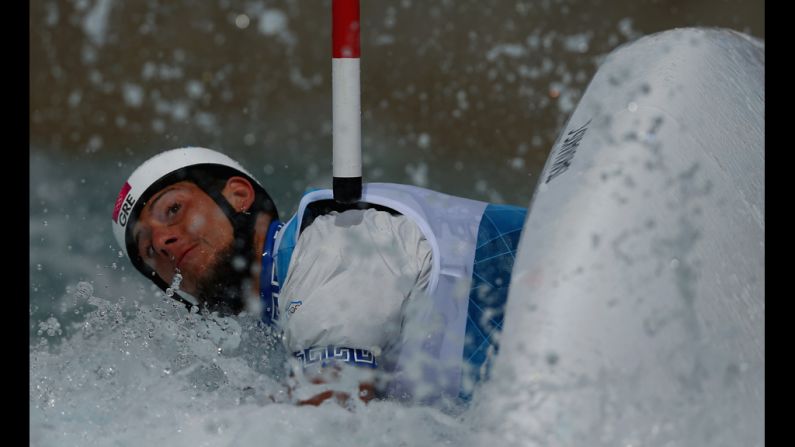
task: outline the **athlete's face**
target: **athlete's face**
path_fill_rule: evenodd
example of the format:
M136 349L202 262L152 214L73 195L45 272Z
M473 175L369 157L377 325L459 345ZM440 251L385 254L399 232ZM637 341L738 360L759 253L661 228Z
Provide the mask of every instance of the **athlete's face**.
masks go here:
M163 280L170 284L177 271L183 276L179 289L197 297L201 286L219 270L222 263L229 263L233 236L232 225L213 199L192 182L183 181L165 188L157 193L145 204L133 229L133 234L141 257ZM222 193L236 210L247 209L252 201L246 199L250 183L239 177L231 177ZM253 189L250 197L253 201Z

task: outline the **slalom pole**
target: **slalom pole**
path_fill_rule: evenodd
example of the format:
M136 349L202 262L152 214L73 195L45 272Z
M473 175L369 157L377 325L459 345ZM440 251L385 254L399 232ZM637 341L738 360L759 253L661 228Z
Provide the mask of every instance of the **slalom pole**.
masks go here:
M346 204L357 203L361 198L362 185L361 140L360 71L360 0L332 0L332 13L333 19L332 36L333 130L333 193L335 201Z

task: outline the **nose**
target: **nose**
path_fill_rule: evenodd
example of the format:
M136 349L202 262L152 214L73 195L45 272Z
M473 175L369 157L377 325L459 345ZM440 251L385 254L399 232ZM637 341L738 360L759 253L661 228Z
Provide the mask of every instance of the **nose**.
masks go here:
M152 241L153 247L158 254L161 254L169 258L174 257L173 249L177 244L180 239L177 228L170 226L165 226L153 229Z

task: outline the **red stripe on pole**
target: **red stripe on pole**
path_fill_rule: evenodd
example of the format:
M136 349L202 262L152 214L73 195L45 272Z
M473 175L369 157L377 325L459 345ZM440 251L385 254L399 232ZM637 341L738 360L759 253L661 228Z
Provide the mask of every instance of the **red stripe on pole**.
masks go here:
M359 0L332 0L333 28L333 58L360 58L360 4Z

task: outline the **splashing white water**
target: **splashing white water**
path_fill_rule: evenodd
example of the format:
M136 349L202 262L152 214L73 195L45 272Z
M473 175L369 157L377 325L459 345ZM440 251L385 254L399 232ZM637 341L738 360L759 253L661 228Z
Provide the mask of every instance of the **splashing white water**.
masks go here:
M172 298L176 292L178 292L181 283L183 279L183 277L178 269L177 270L172 280L170 287L166 289L165 293L167 297Z
M344 408L331 401L319 407L297 407L287 388L286 358L279 338L251 316L225 318L205 313L189 312L170 299L152 306L112 302L92 295L89 299L96 309L85 314L85 320L74 328L71 336L56 344L44 340L30 349L31 368L30 397L31 441L33 445L116 445L129 446L147 444L179 446L209 445L253 445L266 441L270 444L311 446L338 443L361 445L419 445L445 442L466 445L469 429L464 421L429 408L409 408L393 402L373 402L366 406L357 401Z

